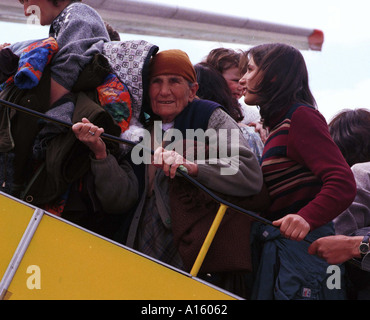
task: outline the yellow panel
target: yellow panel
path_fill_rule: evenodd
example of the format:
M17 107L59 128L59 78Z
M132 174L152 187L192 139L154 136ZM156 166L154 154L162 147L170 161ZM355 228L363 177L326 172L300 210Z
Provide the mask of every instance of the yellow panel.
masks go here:
M211 299L224 300L233 298L217 290L184 275L143 257L112 243L48 215L44 215L29 247L8 290L11 294L10 299L133 299L137 300L146 299L189 299ZM27 284L31 287L40 283L41 289L28 289ZM30 269L27 274L28 266L36 266L40 269ZM40 277L36 277L38 270Z
M0 194L0 280L1 280L11 260L32 216L35 209Z

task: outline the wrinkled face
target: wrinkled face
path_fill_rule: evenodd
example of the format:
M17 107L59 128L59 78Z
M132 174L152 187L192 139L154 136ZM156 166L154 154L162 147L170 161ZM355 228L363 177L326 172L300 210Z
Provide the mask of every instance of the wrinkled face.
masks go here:
M30 17L32 14L37 15L40 20L40 24L43 25L50 25L53 21L57 15L56 10L57 8L54 6L52 1L44 0L20 0L20 3L23 4L24 8L24 13L26 17Z
M234 67L231 68L226 70L222 74L226 81L232 93L233 97L237 99L238 100L242 97L242 93L243 89L239 82L239 81L241 77L239 69L240 68Z
M254 92L261 78L261 74L257 74L259 69L254 62L253 58L250 58L248 64L247 71L243 77L241 78L239 82L243 89L244 101L247 105L258 105L259 103L259 95L255 93Z
M150 79L149 90L149 94L153 113L161 117L163 123L168 123L173 121L177 115L181 113L184 108L191 102L193 101L198 89L198 84L194 82L193 86L189 86L188 81L181 76L175 75L159 75Z

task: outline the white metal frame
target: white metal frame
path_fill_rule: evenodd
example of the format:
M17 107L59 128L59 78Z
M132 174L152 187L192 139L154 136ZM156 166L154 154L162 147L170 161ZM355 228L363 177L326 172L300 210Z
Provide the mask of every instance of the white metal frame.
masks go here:
M6 295L7 291L22 260L25 253L26 252L34 234L35 233L44 213L44 211L38 208L34 212L30 221L26 229L10 262L7 269L4 274L2 279L0 283L0 300L3 300Z
M184 8L177 6L171 6L136 0L84 0L85 3L93 7L100 13L104 20L111 24L116 30L122 33L168 37L173 38L190 39L252 45L269 42L283 42L293 45L299 49L321 51L324 39L323 31L315 29L297 27L267 22L241 17L212 13ZM22 7L17 0L1 0L0 7L0 21L26 22Z

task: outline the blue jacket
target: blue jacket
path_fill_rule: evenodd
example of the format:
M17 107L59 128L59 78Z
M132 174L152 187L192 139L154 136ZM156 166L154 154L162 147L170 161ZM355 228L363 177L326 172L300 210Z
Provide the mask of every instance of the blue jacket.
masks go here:
M340 266L341 274L340 289L334 289L330 290L327 285L327 280L333 273L327 270L329 266L324 259L308 254L308 248L311 242L321 237L334 234L333 224L330 223L319 228L310 233L306 238L309 242L302 241L300 242L290 240L282 236L279 230L271 226L266 226L256 222L253 227L252 240L253 244L254 255L258 262L258 267L253 290L252 299L257 300L299 300L303 299L312 300L337 300L346 298L343 276L343 268Z

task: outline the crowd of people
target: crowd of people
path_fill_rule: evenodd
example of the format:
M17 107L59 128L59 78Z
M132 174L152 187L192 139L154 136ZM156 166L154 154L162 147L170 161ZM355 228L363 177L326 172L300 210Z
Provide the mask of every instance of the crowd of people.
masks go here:
M193 66L186 52L177 49L163 50L143 40L136 68L118 73L112 67L116 62L106 45L114 41L117 50L127 51L132 44L121 40L112 27L105 23L94 9L76 0L20 0L27 16L31 5L39 5L42 25L51 25L48 38L0 45L0 98L72 123L69 129L2 106L0 116L0 190L30 203L181 270L190 271L220 205L180 174L179 169L223 199L272 222L266 225L235 209L228 209L197 276L243 298L256 300L335 299L370 299L370 258L369 247L370 225L370 187L369 180L370 144L366 138L370 130L370 109L343 110L328 124L319 111L310 88L306 64L299 50L283 43L271 43L255 46L245 52L222 48L213 49L203 60ZM140 131L142 142L128 148L104 139L103 132L121 137L135 129ZM334 289L327 285L329 266L338 264L340 285ZM127 79L134 71L140 82L140 90L132 90ZM33 66L32 55L41 56ZM360 262L354 268L352 261Z

